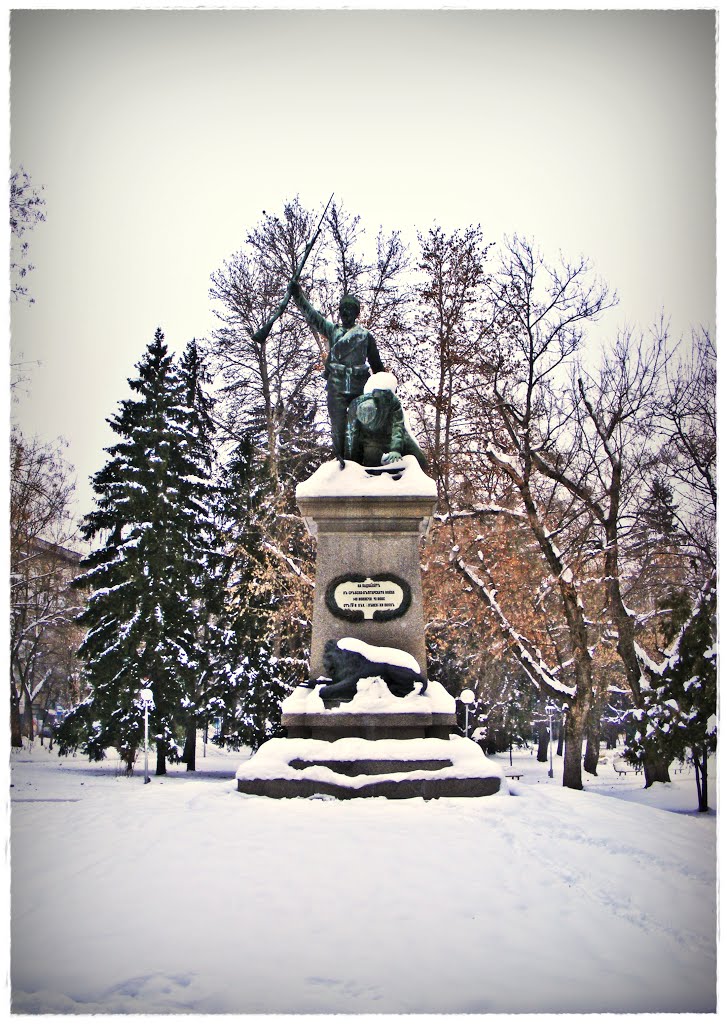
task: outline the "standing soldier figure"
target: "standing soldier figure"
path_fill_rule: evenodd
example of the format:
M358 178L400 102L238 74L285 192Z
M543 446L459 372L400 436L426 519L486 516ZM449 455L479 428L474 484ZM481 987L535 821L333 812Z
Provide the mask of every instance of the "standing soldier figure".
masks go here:
M325 362L324 377L327 381L327 400L334 453L343 469L348 406L352 401L361 395L371 371L380 372L384 369L374 338L369 330L355 322L360 312L360 302L354 295L344 295L339 304L340 324L332 324L309 304L297 280L293 279L289 286L289 293L311 327L326 337L329 343L329 352Z

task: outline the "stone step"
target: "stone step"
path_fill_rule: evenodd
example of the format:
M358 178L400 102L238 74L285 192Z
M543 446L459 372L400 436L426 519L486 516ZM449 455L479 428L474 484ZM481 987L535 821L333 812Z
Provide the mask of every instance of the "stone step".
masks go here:
M344 738L332 742L313 739L272 739L263 744L249 760L240 765L236 775L238 792L275 798L327 796L343 799L370 797L403 798L476 797L497 794L505 785L502 769L488 760L476 742L452 735L449 739L375 740Z
M282 724L289 738L293 739L308 738L333 741L345 737L359 737L374 741L381 739L410 739L430 737L445 739L456 729L456 715L447 713L426 712L398 713L364 712L352 713L330 710L317 713L282 713Z
M238 791L245 794L270 797L274 799L319 796L329 796L341 799L380 797L391 799L409 799L419 797L426 800L444 797L471 797L490 796L500 792L501 780L493 777L451 778L438 778L434 775L428 778L376 780L353 789L345 784L321 780L301 779L238 779Z
M408 760L399 760L361 759L348 761L319 759L305 760L297 758L289 762L291 768L301 770L313 766L325 767L337 773L352 777L360 775L376 775L423 771L436 771L443 768L452 767L453 762L448 759Z

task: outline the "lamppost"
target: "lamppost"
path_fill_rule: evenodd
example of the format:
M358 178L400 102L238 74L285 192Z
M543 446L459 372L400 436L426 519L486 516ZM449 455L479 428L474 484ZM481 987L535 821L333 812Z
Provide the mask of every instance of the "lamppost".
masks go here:
M553 748L552 725L553 716L560 713L558 707L551 703L546 704L545 712L548 716L549 736L549 768L548 775L551 780L554 776L553 769Z
M149 709L154 707L153 693L151 689L147 687L142 689L139 694L139 699L144 711L144 785L150 782L148 767L148 715Z
M466 717L465 722L465 738L468 738L469 730L469 707L475 700L475 694L471 689L467 688L461 692L459 698L460 702L464 704Z

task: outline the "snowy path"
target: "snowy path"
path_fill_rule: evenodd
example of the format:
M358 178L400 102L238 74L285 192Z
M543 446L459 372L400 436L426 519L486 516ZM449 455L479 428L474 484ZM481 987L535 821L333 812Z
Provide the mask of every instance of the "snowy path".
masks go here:
M15 1012L116 1013L138 1012L459 1013L546 1011L711 1011L715 1003L715 816L694 816L534 783L535 765L509 797L395 801L270 800L241 796L225 776L192 779L179 772L146 785L75 758L62 762L40 749L14 759L12 799L12 985ZM233 773L240 756L217 754L206 765Z

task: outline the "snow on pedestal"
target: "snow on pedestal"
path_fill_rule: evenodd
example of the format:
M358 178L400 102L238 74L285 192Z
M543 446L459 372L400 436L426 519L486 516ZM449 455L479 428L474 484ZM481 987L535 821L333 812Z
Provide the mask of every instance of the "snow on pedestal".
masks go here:
M351 700L336 707L326 708L319 694L321 685L314 688L298 687L282 702L283 715L324 713L331 716L353 714L372 711L389 714L410 714L414 712L454 715L456 710L455 700L436 680L429 680L425 694L417 690L403 697L394 696L380 677L359 679L357 693Z
M433 737L446 739L456 726L455 701L437 681L422 681L420 665L412 655L399 649L369 644L354 637L347 636L338 640L336 646L343 655L350 651L357 659L351 664L344 662L340 669L341 674L334 682L344 683L346 697L325 696L322 687L331 680L321 680L314 688L299 687L282 703L282 724L291 738L334 740L347 736L357 736L368 739L407 739ZM390 668L395 672L402 670L410 674L411 691L403 696L394 694L387 684L387 672ZM344 675L347 671L352 673L350 686ZM355 684L355 690L351 698L351 688Z
M408 454L390 470L401 466L403 472L383 472L371 475L364 466L349 460L345 461L345 468L341 470L337 459L324 463L305 481L301 482L296 489L296 499L325 498L386 497L411 498L437 498L436 482L425 474L414 457Z

